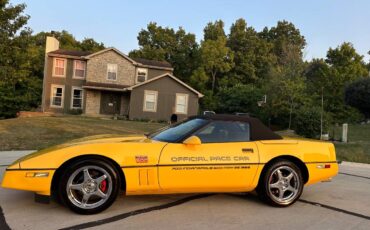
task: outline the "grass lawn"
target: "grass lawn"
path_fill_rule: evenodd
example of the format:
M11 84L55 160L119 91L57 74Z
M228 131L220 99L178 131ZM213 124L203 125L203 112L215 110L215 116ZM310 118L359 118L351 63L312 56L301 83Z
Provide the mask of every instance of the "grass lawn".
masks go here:
M348 132L348 143L343 143L338 141L334 142L335 147L336 149L337 159L345 161L365 163L370 163L370 124L365 124L363 125L358 124L354 125L349 125ZM342 126L334 127L333 128L330 134L332 137L334 134L334 140L340 140L342 133ZM300 137L294 133L285 130L283 131L278 131L278 133L284 136Z
M350 161L355 162L370 163L370 124L365 124L363 125L357 124L355 125L349 125L348 132L348 143L344 143L336 142L335 144L338 160ZM339 140L341 138L341 134L342 128L340 127L335 127L334 130L335 130L334 134L335 139Z
M92 118L77 116L59 116L55 117L35 117L0 120L0 151L7 150L37 150L78 138L94 135L105 134L121 134L125 135L140 134L153 131L164 126L164 124L117 120L104 119L98 118Z

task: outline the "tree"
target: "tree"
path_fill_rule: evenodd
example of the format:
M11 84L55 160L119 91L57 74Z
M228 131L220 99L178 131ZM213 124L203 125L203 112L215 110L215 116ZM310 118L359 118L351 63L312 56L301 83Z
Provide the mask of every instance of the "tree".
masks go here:
M327 53L326 61L338 75L338 83L342 84L348 82L356 80L362 77L368 76L369 73L363 60L363 56L358 54L355 49L351 43L345 42L338 47L334 49L330 48Z
M34 96L31 89L27 87L28 83L33 83L34 78L30 74L31 66L26 52L24 51L27 50L31 34L31 30L25 26L30 16L22 14L25 8L25 4L12 5L6 0L0 0L0 59L0 117L6 118L14 116L18 110L27 106L27 101Z
M270 43L265 40L260 38L254 28L248 27L246 21L243 19L239 19L230 27L230 33L228 36L228 40L227 45L234 53L234 59L235 65L233 69L231 70L229 75L237 79L241 83L246 84L251 83L262 82L262 79L266 78L267 74L275 63L275 57L271 51L272 47L272 43Z
M324 87L328 86L330 83L331 79L330 78L331 72L329 65L322 59L313 59L307 66L305 69L305 75L307 87L307 91L312 95L315 97L319 97L321 94L323 86Z
M201 60L202 66L207 73L211 75L212 80L211 89L213 93L216 85L216 79L219 74L227 72L234 66L233 59L233 54L231 50L226 45L226 38L221 37L216 40L206 40L202 42L200 51L201 53Z
M278 64L283 66L288 63L291 62L290 57L293 55L297 57L296 61L302 61L303 51L306 45L305 37L301 35L299 30L292 23L285 21L278 21L277 26L269 29L265 27L262 32L259 33L260 37L264 39L273 44L273 52L277 58Z
M85 38L79 43L78 47L82 50L85 51L96 52L101 50L105 48L104 44L101 41L100 43L96 42L93 38Z
M210 22L207 24L203 31L204 33L204 41L209 40L216 40L220 38L226 38L226 35L224 29L224 23L222 20L218 20L214 22L215 23Z
M361 55L357 53L352 44L348 43L343 43L343 44L334 49L330 48L327 54L326 62L330 68L330 73L328 82L324 89L326 93L326 110L330 112L337 122L352 122L357 120L360 118L358 112L345 104L344 99L345 86L351 83L358 79L368 76L368 71Z
M232 87L228 88L223 88L218 92L219 104L217 111L221 113L232 113L239 112L248 113L256 115L261 113L261 108L257 106L257 102L264 96L262 90L250 84L248 85L241 84L237 84Z
M345 100L346 104L355 108L362 112L365 116L365 117L369 119L370 117L370 79L368 76L367 78L363 78L356 81L347 86L345 90Z
M138 40L140 48L138 50L134 50L129 53L129 57L137 57L169 62L174 68L174 74L182 80L189 82L192 72L199 67L199 47L194 34L188 33L181 27L177 30L167 27L162 27L153 22L147 24L147 28L140 31L138 36Z

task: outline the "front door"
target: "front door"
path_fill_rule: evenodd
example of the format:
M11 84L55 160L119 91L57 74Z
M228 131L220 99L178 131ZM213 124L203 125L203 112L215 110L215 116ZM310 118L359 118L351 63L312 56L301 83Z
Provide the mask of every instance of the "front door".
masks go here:
M116 114L120 114L121 99L121 95L120 93L110 92L102 92L101 95L101 100L100 113L103 114L113 115Z
M161 189L168 192L219 192L248 191L251 187L258 168L258 164L259 158L257 146L254 142L249 141L249 124L237 121L214 121L195 133L193 134L201 139L202 144L198 145L186 145L182 143L170 143L165 146L161 154L159 165L159 180Z

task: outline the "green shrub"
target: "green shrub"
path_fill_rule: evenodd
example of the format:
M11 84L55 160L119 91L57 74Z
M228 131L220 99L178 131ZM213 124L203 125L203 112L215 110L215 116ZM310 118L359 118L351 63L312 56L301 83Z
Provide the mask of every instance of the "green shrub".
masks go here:
M264 95L260 89L252 85L245 85L239 84L229 88L221 88L217 96L218 98L218 104L217 113L229 113L231 114L237 112L248 113L256 115L262 110L257 104L258 101L262 100L263 96Z
M370 118L370 78L363 78L352 83L346 87L345 94L345 100L346 104L355 108L362 112L365 116L366 118Z
M296 133L299 135L310 138L319 138L320 136L321 124L321 108L319 107L302 106L300 109L298 109L295 115L294 126ZM323 120L323 133L327 133L330 125L330 116L326 113L324 113Z
M84 112L83 111L82 109L70 109L70 111L69 109L67 113L73 115L80 115Z
M167 124L168 122L168 120L160 119L162 120L158 120L155 122L160 123Z
M147 122L145 123L152 121L148 118L136 118L132 119L132 121L143 122Z

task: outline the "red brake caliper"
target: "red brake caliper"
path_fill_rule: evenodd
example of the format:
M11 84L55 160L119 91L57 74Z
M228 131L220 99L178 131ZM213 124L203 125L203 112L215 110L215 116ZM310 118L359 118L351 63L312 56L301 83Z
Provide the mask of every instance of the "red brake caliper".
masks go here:
M103 180L100 185L100 190L103 192L105 192L107 187L107 184L106 180Z

